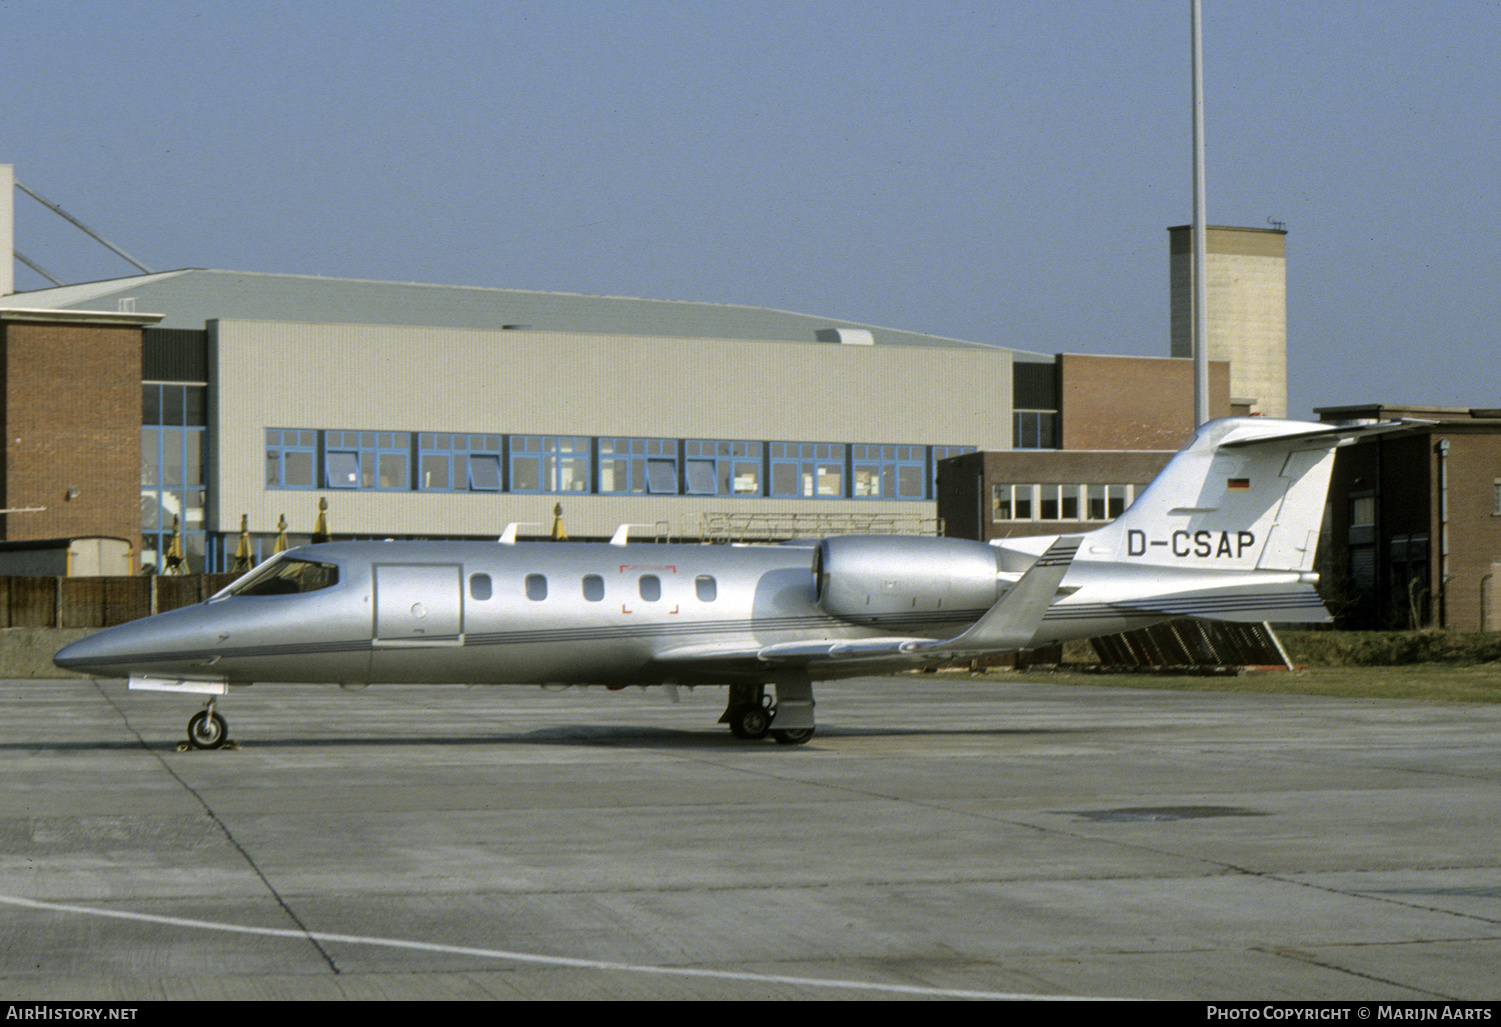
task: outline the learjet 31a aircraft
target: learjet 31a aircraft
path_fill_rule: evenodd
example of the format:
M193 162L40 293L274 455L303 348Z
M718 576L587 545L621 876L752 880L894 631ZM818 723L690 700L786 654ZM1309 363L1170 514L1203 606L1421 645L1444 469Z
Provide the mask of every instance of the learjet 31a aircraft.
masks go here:
M59 667L129 680L130 687L207 694L207 706L189 721L189 744L216 749L227 737L214 697L251 682L555 684L730 686L724 721L737 737L801 744L814 734L812 681L929 666L1128 630L1183 616L1229 621L1327 622L1313 565L1335 448L1360 434L1402 429L1402 423L1348 428L1260 418L1227 418L1205 424L1122 516L1097 530L1078 535L1021 537L988 543L947 537L841 536L810 543L749 546L629 543L621 532L613 543L352 542L316 544L277 554L205 602L104 630L62 648L53 659Z

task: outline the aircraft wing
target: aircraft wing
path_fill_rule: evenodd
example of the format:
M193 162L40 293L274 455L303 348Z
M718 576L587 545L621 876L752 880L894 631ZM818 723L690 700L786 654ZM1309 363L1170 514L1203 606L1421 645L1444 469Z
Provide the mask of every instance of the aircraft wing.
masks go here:
M885 637L787 642L761 646L691 646L656 655L657 663L704 668L751 664L799 666L832 662L885 661L904 657L918 664L934 657L1011 652L1028 647L1059 590L1059 585L1076 555L1081 541L1077 535L1057 539L984 615L960 635L943 641L922 637Z

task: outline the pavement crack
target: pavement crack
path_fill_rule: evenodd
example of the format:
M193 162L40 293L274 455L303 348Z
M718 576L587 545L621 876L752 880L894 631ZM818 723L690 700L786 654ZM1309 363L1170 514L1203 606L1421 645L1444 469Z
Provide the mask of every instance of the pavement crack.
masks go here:
M99 679L93 679L94 687L116 712L127 730L139 744L183 790L192 796L207 816L262 884L267 892L336 976L342 972L332 955L281 894L242 844L201 793L182 777L157 749L151 746L130 722L128 715L107 691L103 688Z

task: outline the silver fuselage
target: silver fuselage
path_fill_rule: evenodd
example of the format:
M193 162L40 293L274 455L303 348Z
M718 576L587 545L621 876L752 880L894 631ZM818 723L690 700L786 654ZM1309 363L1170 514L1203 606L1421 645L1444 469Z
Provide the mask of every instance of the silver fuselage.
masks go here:
M826 613L816 603L812 548L800 546L615 545L580 543L367 542L321 544L287 553L338 565L338 584L302 595L235 595L232 588L203 603L98 632L62 650L58 664L103 676L146 675L228 681L397 682L658 684L770 679L769 669L751 658L727 662L714 656L790 641L864 638L890 634L898 623L903 635L942 638L977 618L985 608L920 612L853 623ZM586 596L585 578L593 579L594 599ZM700 667L691 656L700 650L706 658ZM643 586L643 579L655 579L657 591Z

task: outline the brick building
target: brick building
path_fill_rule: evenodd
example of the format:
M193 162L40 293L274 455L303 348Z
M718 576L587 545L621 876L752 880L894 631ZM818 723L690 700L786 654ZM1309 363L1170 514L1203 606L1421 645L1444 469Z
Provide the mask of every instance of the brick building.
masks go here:
M1018 420L1036 411L1041 448L977 452L951 458L940 467L938 479L938 513L949 536L983 539L1086 531L1122 513L1194 431L1192 360L1059 354L1051 363L1015 364L1013 382ZM1210 362L1211 415L1216 417L1247 412L1230 404L1228 366L1225 361Z
M5 443L0 452L0 539L25 540L74 536L102 536L135 541L139 536L142 329L157 318L130 314L14 309L0 310L0 421Z
M1497 599L1497 581L1501 574L1501 410L1374 405L1316 409L1321 421L1345 424L1411 418L1436 422L1414 434L1372 439L1339 450L1332 479L1325 537L1321 546L1321 590L1341 626L1351 628L1443 627L1459 630L1496 630L1501 624L1501 605Z

